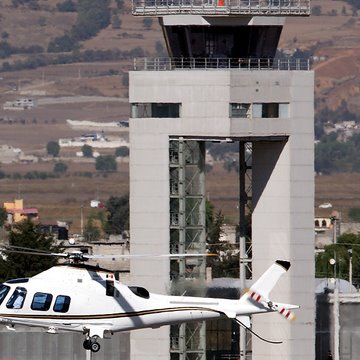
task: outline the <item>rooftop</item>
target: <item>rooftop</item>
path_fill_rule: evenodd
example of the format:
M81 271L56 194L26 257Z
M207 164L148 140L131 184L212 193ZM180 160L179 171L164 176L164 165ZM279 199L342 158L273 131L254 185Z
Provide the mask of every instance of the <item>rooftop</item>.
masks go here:
M310 16L310 0L132 0L132 13L136 16L160 16L180 14L197 15L227 15L250 16Z

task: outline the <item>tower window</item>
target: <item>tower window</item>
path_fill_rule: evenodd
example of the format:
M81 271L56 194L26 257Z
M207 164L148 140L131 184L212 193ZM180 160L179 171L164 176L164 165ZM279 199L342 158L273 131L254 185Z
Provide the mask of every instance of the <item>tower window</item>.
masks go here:
M134 118L180 118L181 103L132 103L131 106L131 117Z
M289 116L289 104L287 103L255 103L257 104L253 104L253 109L252 113L254 118L288 118Z
M231 103L230 106L230 117L241 118L250 118L251 116L251 104L241 103Z

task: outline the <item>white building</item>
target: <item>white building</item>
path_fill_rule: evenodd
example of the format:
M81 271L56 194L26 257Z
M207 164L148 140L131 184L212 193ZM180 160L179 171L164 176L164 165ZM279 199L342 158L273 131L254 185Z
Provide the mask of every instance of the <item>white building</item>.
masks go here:
M17 99L13 101L8 101L4 103L3 108L5 110L23 110L32 109L36 107L37 105L36 101L30 98L20 98L22 99Z

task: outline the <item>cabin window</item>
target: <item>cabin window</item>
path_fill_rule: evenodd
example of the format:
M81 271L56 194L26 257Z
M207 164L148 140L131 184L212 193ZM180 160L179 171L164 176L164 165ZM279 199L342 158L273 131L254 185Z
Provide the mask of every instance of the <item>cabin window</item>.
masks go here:
M49 310L52 300L53 296L50 294L38 292L34 295L31 307L32 310L45 311Z
M8 293L10 289L10 287L2 284L0 284L0 306Z
M23 306L24 301L26 296L27 290L23 287L16 287L15 291L14 292L11 296L9 300L6 305L8 309L21 309Z
M68 311L69 309L70 304L70 300L71 300L69 296L62 295L58 295L55 301L55 303L53 309L56 312L60 312L64 313Z
M12 279L7 281L8 284L15 284L22 283L26 283L30 280L27 278L19 278L17 279Z

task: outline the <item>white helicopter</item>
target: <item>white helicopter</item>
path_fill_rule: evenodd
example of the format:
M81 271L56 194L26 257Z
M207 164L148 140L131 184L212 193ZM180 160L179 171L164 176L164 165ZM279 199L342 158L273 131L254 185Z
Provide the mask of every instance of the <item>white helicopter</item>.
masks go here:
M85 334L84 349L96 352L100 350L98 339L115 332L126 331L144 328L157 328L164 325L226 317L232 319L264 341L276 343L262 338L250 329L250 315L262 313L278 312L290 321L296 317L290 310L300 307L296 305L276 303L269 300L269 294L279 279L290 267L290 262L278 260L260 277L240 299L235 300L181 296L169 296L150 293L143 287L127 286L116 280L114 274L110 271L83 263L88 260L109 257L125 258L134 257L130 255L113 255L101 256L79 253L68 254L50 254L71 259L71 263L57 265L30 278L13 279L0 284L0 323L5 324L9 330L16 330L16 325L44 328L48 333L55 334L61 331L79 332ZM200 255L179 254L177 255L158 255L178 258ZM42 252L26 251L27 254L48 255ZM24 252L23 248L17 249L11 251Z

